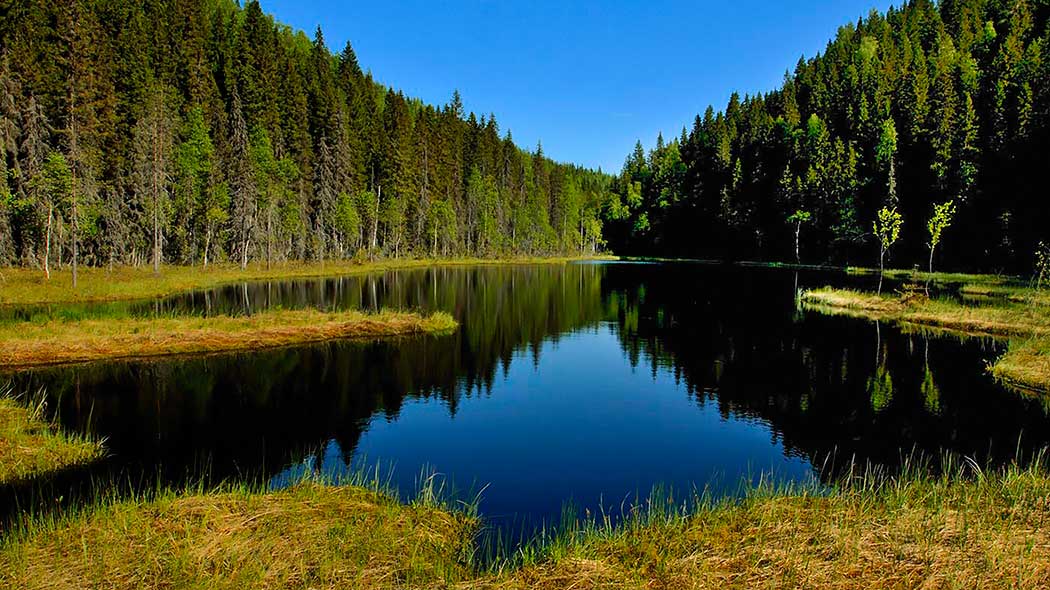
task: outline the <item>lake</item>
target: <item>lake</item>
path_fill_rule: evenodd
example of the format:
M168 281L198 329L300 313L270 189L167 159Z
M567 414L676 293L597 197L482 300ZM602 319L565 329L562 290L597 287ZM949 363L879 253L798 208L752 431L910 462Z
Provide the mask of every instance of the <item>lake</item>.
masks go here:
M306 473L343 474L375 464L408 495L424 473L437 473L466 498L481 490L480 512L495 526L531 526L557 521L568 504L594 512L645 497L656 487L724 495L757 478L815 485L839 476L854 463L896 468L909 454L949 451L970 456L982 464L1002 464L1050 443L1050 417L1044 404L998 385L984 370L1005 348L996 341L904 332L890 325L803 311L796 306L796 287L860 285L872 280L835 273L673 263L582 263L563 265L450 266L344 278L242 284L145 303L77 306L76 314L246 314L269 308L446 310L462 324L456 334L381 341L344 341L233 354L94 364L19 373L10 377L22 388L44 388L63 426L105 437L112 455L101 468L177 484L187 481L264 478L273 488L291 484ZM65 311L39 307L4 310L4 321Z

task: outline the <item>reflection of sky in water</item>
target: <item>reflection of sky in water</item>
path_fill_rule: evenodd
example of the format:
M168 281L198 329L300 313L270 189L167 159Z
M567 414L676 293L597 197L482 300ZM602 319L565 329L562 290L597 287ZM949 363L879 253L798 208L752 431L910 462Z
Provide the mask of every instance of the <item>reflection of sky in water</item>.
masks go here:
M392 482L409 496L423 472L432 467L464 491L483 489L481 512L487 516L555 520L568 500L580 507L619 506L622 500L646 495L659 484L683 493L709 486L714 494L735 490L743 479L773 473L779 481L814 481L812 466L805 460L787 455L768 424L756 419L723 418L714 404L698 404L669 369L659 368L654 376L646 363L632 369L610 324L602 324L544 344L536 367L530 352L517 352L506 375L498 377L491 392L476 392L460 401L453 415L446 403L434 398L408 402L395 418L374 417L356 448L355 458L391 471ZM316 458L294 465L271 480L274 486L286 485L314 468L337 480L350 472L338 443L329 441L317 466Z

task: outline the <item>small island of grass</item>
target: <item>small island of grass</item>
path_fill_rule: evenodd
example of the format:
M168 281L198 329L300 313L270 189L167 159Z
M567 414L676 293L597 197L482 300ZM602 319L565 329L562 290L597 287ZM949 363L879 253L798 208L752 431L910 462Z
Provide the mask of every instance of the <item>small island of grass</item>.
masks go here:
M1010 339L1008 352L990 367L991 374L1005 383L1022 389L1050 392L1050 308L1043 304L1046 296L1030 289L1009 287L1002 285L984 286L968 284L958 289L962 295L980 293L989 298L984 304L973 306L949 299L932 299L916 294L877 294L829 287L805 292L800 299L806 308L823 313L861 317L877 321L888 321L907 326L946 331L969 336L984 336Z
M357 311L326 312L308 309L267 311L248 316L133 318L88 319L75 321L18 322L0 326L0 340L5 344L0 351L0 368L21 368L92 361L260 349L346 338L373 338L449 332L458 327L456 322L448 313L438 312L425 317L415 313L385 312L370 314Z

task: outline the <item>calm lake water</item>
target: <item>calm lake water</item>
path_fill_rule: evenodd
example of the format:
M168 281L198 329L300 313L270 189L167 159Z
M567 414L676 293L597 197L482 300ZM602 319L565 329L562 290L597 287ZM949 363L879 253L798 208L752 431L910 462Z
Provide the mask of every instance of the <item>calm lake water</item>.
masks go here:
M264 478L278 488L313 470L336 476L364 465L379 465L407 494L425 470L436 471L462 491L483 489L480 511L495 524L555 522L568 502L591 511L648 495L654 486L732 494L742 481L764 475L785 482L828 481L854 461L895 467L908 453L952 451L999 464L1050 443L1050 422L1045 405L997 385L984 370L1004 349L994 341L903 333L892 326L801 311L795 306L795 288L856 283L858 279L838 274L684 264L583 263L566 265L452 267L391 272L375 276L238 285L151 303L79 307L75 314L253 313L270 307L375 308L449 311L462 323L455 335L376 342L341 342L208 357L96 364L14 374L20 387L44 387L64 426L106 437L112 456L106 466L178 483L208 473L212 479ZM6 321L61 309L5 310Z

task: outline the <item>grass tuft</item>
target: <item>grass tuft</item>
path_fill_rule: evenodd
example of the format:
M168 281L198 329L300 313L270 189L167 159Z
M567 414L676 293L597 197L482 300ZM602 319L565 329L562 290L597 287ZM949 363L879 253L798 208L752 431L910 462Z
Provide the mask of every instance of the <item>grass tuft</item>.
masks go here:
M43 394L33 397L26 395L16 397L10 385L0 387L0 485L10 485L64 469L88 464L101 458L104 454L102 443L77 434L62 431L48 418Z

